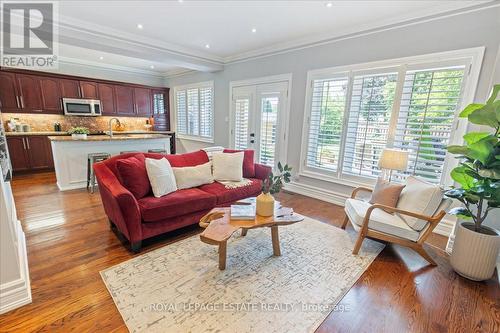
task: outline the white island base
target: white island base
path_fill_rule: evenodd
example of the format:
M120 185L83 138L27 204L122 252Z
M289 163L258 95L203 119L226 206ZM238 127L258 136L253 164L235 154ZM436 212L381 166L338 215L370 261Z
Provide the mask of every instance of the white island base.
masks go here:
M87 164L88 154L93 153L109 153L111 156L118 155L123 151L127 151L148 152L149 149L162 149L170 153L170 137L163 135L132 135L122 136L118 135L111 138L108 136L89 136L87 140L72 140L71 137L63 136L56 136L50 137L57 183L58 188L63 191L82 188L86 188L87 184Z

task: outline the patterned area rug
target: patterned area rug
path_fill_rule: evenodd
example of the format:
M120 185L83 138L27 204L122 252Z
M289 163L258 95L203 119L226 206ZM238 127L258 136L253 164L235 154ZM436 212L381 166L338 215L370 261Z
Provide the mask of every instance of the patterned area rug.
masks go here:
M358 256L351 255L355 237L340 229L306 217L303 222L280 228L281 257L273 257L270 228L250 230L245 238L235 234L226 247L228 253L226 271L219 271L217 248L203 243L195 236L145 254L102 271L101 275L112 297L128 328L132 332L310 332L315 330L331 311L349 311L349 304L337 303L382 250L384 245L366 239Z

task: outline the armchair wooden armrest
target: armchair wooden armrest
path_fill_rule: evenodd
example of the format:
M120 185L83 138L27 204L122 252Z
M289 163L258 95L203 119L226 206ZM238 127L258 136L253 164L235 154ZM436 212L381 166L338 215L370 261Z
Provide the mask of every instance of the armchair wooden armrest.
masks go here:
M372 193L373 191L374 190L364 187L358 187L354 189L351 195L351 198L354 199L355 199L358 193L361 192L367 192Z

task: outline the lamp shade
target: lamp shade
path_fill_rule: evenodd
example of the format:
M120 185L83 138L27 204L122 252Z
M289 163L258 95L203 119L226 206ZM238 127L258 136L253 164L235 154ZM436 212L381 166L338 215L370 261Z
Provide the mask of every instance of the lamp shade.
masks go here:
M407 170L408 158L408 152L400 150L394 149L385 148L382 152L378 163L378 167L382 169L387 169L403 171Z

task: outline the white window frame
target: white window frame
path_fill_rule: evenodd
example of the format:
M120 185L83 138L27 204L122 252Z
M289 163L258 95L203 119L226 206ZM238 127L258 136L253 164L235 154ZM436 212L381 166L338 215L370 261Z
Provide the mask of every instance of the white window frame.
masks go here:
M406 71L429 67L465 64L465 70L462 97L458 105L450 140L450 144L463 144L463 136L467 129L467 119L458 118L458 114L462 108L473 102L475 94L485 49L484 46L466 49L429 54L374 62L326 68L308 71L307 77L304 116L300 158L299 175L349 186L365 186L372 187L377 179L367 177L342 174L345 144L346 129L350 108L350 101L353 76L362 73L374 74L384 72L398 71L398 79L389 130L393 131L397 121L404 78ZM309 121L311 114L313 87L314 80L333 78L341 76L349 78L348 89L342 129L339 161L336 172L314 167L307 166L307 154L309 135ZM458 161L447 154L443 171L444 177L440 180L443 186L452 185L453 181L449 175L449 171L457 165ZM389 138L387 146L392 144Z
M177 138L182 139L210 143L214 143L215 117L215 98L214 81L206 81L177 86L174 87L172 96L173 102L172 104L174 108L173 117L172 122L174 126ZM177 92L179 91L191 89L201 89L204 88L212 88L212 102L211 106L212 110L212 119L211 130L212 136L208 137L197 135L183 134L178 132L177 127L178 112L177 97Z

